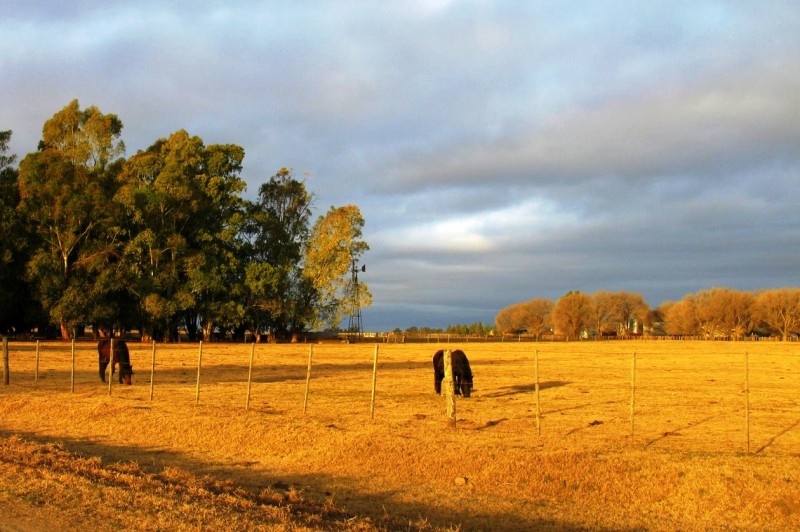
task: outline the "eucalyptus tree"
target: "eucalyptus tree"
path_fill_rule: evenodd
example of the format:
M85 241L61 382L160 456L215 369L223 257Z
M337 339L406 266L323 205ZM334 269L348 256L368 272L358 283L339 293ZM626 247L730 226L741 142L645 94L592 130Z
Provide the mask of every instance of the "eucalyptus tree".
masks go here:
M343 318L354 311L354 306L367 307L372 303L372 296L366 283L360 282L356 294L351 275L352 268L369 248L368 244L362 239L363 218L358 207L353 204L340 207L331 207L325 215L319 217L313 226L309 240L305 250L304 275L315 292L318 299L315 305L314 325L325 325L335 328L339 326Z
M126 212L128 237L123 251L126 285L141 309L146 336L158 335L174 340L181 319L191 328L201 322L208 336L216 323L234 323L241 318L241 309L235 300L237 265L236 237L242 222L242 201L240 195L245 186L239 175L244 154L243 148L233 145L204 145L201 139L181 130L130 157L118 178L119 190L115 198Z
M8 274L13 263L16 252L21 246L19 233L20 225L19 221L20 217L16 209L19 202L18 173L13 166L17 156L8 153L9 149L8 144L12 136L12 131L0 131L0 234L4 235L0 242L0 265L2 274ZM5 289L8 284L0 282L0 289Z
M123 125L116 115L103 113L93 106L81 111L78 100L74 100L45 123L38 150L27 155L21 162L19 172L20 211L30 223L36 238L28 266L28 276L39 299L53 322L60 327L62 338L68 338L75 325L96 313L112 286L105 284L109 278L101 273L106 269L108 260L119 248L119 232L110 203L115 184L114 177L119 170L125 145L119 139Z
M242 300L245 311L245 322L259 340L264 329L269 332L271 338L284 337L302 330L310 320L315 299L313 288L302 275L303 251L309 237L309 228L313 198L302 181L297 180L290 169L282 168L259 188L257 201L248 205L246 221L243 226L241 251L243 262Z
M8 333L14 329L19 329L26 325L26 310L30 306L24 274L28 248L28 233L26 225L17 209L19 202L18 173L14 165L17 156L9 153L9 143L12 135L12 131L0 131L0 232L3 236L0 240L0 331Z

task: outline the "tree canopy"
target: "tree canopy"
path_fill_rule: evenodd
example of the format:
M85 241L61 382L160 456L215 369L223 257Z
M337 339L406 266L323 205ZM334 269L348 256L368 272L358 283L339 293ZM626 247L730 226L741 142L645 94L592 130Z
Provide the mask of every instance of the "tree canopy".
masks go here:
M684 296L681 300L663 303L658 309L651 309L642 296L636 293L599 291L589 295L576 291L570 291L554 303L542 298L511 305L501 310L496 317L495 324L499 333L514 333L524 330L537 337L544 331L573 339L583 336L622 336L647 334L680 337L699 337L711 339L738 339L753 335L775 335L787 340L791 335L800 333L800 288L767 289L755 292L742 291L723 287L716 287Z
M245 183L241 175L245 150L234 144L207 144L182 129L125 159L122 120L93 106L83 110L75 99L45 123L38 149L22 158L18 173L12 166L16 159L6 151L11 132L0 132L0 229L21 238L4 240L0 253L4 273L12 270L22 276L63 338L71 337L77 325L92 324L96 329L140 329L145 337L175 339L180 327L192 337L210 337L217 328L282 338L324 323L333 326L352 299L348 293L349 266L369 248L362 238L363 219L357 206L333 207L310 228L313 197L288 169L282 168L259 188L258 201L244 199ZM372 298L363 284L359 304L367 307ZM18 230L22 217L29 223L30 233Z

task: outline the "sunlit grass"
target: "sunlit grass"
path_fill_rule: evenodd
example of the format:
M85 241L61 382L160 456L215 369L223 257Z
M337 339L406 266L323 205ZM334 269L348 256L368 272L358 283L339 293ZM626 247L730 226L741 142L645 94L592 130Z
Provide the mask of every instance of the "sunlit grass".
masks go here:
M39 383L35 385L33 344L11 344L11 386L0 389L0 430L61 441L66 448L109 461L133 461L146 472L157 474L172 466L195 475L210 475L255 492L273 485L290 487L299 496L377 520L383 517L447 528L526 529L533 527L584 527L682 529L723 527L796 529L800 524L800 492L797 488L800 444L800 352L794 343L641 342L450 344L466 351L476 378L473 398L458 401L456 430L446 424L443 399L434 394L431 356L445 344L380 344L374 417L370 416L374 344L315 344L307 412L303 413L309 345L260 345L256 347L249 410L245 410L250 345L204 344L198 405L196 407L198 344L157 346L154 399L150 401L151 345L130 344L135 385L106 387L99 382L95 345L77 344L74 394L70 392L70 345L52 342L41 346ZM747 453L745 402L745 352L749 358L751 453ZM542 434L537 436L533 357L538 349ZM630 422L631 363L636 352L636 388L633 435Z

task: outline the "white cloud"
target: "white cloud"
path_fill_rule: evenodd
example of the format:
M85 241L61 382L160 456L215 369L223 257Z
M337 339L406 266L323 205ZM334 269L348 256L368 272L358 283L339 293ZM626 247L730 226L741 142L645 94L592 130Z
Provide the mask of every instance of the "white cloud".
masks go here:
M246 148L245 168L251 194L282 165L304 174L322 212L331 204L358 203L366 220L368 277L378 313L399 324L435 325L463 321L533 295L556 297L570 289L639 287L653 303L722 281L745 288L759 283L796 284L798 177L800 164L800 12L795 3L644 2L509 2L440 0L395 4L231 1L208 6L192 2L143 2L8 0L0 5L0 31L6 42L0 61L0 130L13 129L12 148L21 158L36 147L44 121L74 98L119 116L125 124L123 135L131 153L182 127L210 142L233 142ZM430 322L412 320L415 309Z

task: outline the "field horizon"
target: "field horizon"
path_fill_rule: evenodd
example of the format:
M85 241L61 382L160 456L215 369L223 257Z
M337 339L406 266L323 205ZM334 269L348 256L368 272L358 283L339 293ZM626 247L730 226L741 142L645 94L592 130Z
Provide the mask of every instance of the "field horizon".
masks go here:
M71 392L69 343L41 343L39 383L34 384L35 344L14 342L10 346L11 385L0 387L0 434L8 454L31 445L54 446L37 452L67 453L76 460L94 460L93 467L124 471L138 479L122 491L141 510L133 523L122 514L79 509L111 528L122 526L135 529L241 526L254 529L393 529L446 530L769 528L800 528L799 454L800 410L796 397L800 377L797 345L771 342L616 341L559 343L313 344L313 366L305 414L306 372L311 344L257 344L247 407L250 344L205 344L197 393L198 344L158 344L152 402L150 398L151 345L130 342L135 384L109 388L98 380L95 344L76 343L75 392ZM231 518L220 505L215 514L174 512L175 522L139 486L169 473L233 497L232 507L252 508ZM464 349L475 373L474 397L457 400L457 426L451 429L444 415L445 399L434 394L431 358L437 348ZM26 467L20 452L0 462L18 472L19 480L4 480L0 506L16 504L74 515L67 510L78 496L56 488L56 481L31 487L20 472ZM539 355L541 434L537 434L534 362ZM377 344L378 356L374 418L370 415L373 359ZM272 502L282 511L283 521L256 520ZM636 356L633 435L630 422L632 360ZM104 489L91 473L86 493ZM48 469L41 462L28 472ZM27 493L38 488L48 496Z

